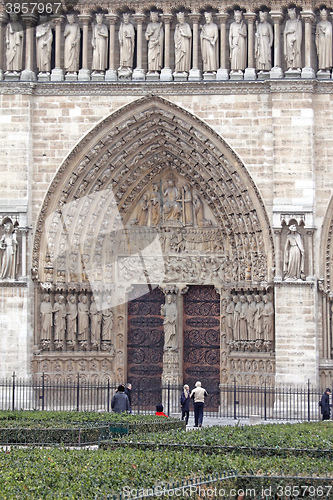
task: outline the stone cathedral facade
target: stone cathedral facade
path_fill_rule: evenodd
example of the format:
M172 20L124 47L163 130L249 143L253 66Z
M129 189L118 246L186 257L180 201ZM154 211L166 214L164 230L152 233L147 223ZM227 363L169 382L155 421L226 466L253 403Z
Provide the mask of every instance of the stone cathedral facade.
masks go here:
M244 1L238 4L222 0L91 0L31 3L0 2L0 177L0 377L10 376L13 372L22 377L44 374L48 381L74 380L79 371L82 381L140 383L142 387L158 387L164 382L191 384L200 378L205 386L218 390L219 384L299 385L331 386L333 375L332 320L333 280L333 141L332 18L333 2L308 1L293 3Z

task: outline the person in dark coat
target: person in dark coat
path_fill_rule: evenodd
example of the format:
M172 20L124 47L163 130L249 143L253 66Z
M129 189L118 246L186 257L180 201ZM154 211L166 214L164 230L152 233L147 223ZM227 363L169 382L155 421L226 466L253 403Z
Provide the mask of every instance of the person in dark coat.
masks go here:
M157 406L156 404L156 410L155 415L158 416L168 417L163 411L163 406L162 404L158 404Z
M132 413L131 406L131 395L132 385L131 383L127 383L126 386L125 390L125 394L127 395L129 402L129 413Z
M183 389L180 400L181 406L182 415L181 419L184 420L185 418L186 425L188 425L189 415L190 403L190 399L189 386L185 384L183 388Z
M331 392L329 388L326 388L326 389L322 396L321 400L319 404L321 408L322 420L329 420L330 418L330 409L329 398L330 392Z
M116 392L111 401L111 407L113 411L113 412L118 413L128 412L130 407L128 398L124 391L125 391L125 389L123 385L119 385Z

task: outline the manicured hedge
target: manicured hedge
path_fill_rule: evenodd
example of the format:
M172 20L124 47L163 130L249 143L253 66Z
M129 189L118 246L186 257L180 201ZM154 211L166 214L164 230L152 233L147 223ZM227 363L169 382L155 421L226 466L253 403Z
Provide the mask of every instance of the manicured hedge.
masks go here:
M0 470L1 500L24 500L53 499L90 500L121 492L125 486L129 488L147 488L165 482L171 482L186 478L199 477L219 471L235 469L240 474L254 473L260 475L264 474L269 475L280 474L287 471L289 475L315 475L333 477L333 465L331 460L324 458L318 459L267 457L250 457L231 454L225 455L205 455L184 451L173 452L165 450L159 452L127 449L107 450L73 450L53 448L49 449L27 448L0 452Z

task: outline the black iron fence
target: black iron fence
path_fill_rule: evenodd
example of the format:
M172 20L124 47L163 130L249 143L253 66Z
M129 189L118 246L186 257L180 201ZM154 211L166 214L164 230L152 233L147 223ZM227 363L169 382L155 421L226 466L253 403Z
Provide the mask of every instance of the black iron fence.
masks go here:
M209 394L205 402L205 414L214 417L227 417L235 419L257 417L263 420L317 420L321 419L319 403L323 391L314 387L308 382L307 386L301 387L242 386L235 383L221 386L219 392L212 392L207 388ZM43 377L21 380L15 374L9 379L0 380L0 410L43 410L66 411L111 411L111 401L118 384L109 381L105 383L90 383L81 381L80 373L76 377L76 381L50 382ZM154 388L148 388L138 383L132 390L132 413L154 413L157 404L162 403L167 414L180 414L181 410L179 401L182 390L182 386L164 385Z

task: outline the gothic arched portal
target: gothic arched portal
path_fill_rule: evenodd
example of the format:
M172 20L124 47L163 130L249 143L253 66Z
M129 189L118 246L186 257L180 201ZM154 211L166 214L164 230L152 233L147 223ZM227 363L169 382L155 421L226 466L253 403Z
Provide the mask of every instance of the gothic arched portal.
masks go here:
M139 286L142 295L156 285L174 297L186 293L186 286L214 286L226 301L221 301L221 341L223 345L221 365L221 382L229 380L225 373L239 373L237 356L233 360L235 371L223 353L248 349L243 341L252 341L251 350L259 356L264 352L273 351L273 338L266 338L263 330L258 338L229 337L226 310L228 297L254 296L271 285L274 256L272 233L262 199L245 166L224 140L201 120L183 109L159 97L152 96L132 102L103 120L79 142L60 167L45 198L36 227L33 257L33 270L39 292L36 307L38 330L34 336L42 354L35 361L35 371L54 373L53 360L48 359L50 351L57 351L62 373L71 372L67 363L74 363L77 372L83 365L88 378L93 370L102 380L108 377L123 381L126 377L127 315L126 300L133 285ZM47 329L47 311L51 302L55 323ZM68 317L73 319L75 326L68 331ZM275 368L267 367L262 373L273 373ZM61 316L67 315L67 324L61 320ZM256 376L258 383L260 375L258 368ZM179 343L178 354L183 352ZM179 331L183 327L179 318Z

